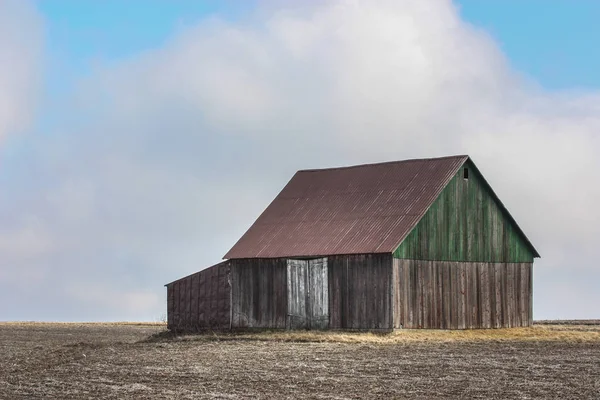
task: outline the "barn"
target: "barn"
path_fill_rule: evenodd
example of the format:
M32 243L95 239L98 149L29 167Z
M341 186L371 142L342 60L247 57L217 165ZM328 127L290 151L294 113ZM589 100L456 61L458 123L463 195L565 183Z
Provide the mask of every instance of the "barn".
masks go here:
M532 267L538 253L468 155L438 158L419 159L335 168L298 171L272 202L224 257L225 261L196 273L167 284L168 329L182 331L210 329L333 329L337 330L452 329L519 327L532 325Z

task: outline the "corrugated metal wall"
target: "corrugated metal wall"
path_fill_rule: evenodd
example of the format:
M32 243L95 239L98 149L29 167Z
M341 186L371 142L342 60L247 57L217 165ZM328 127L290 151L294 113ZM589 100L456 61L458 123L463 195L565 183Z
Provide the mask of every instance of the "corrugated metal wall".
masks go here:
M231 260L232 308L232 328L286 328L286 323L288 302L287 297L287 261L284 257L277 259L241 259Z
M533 262L533 252L525 239L511 220L502 210L486 184L471 163L466 163L469 173L468 179L463 178L463 168L461 168L432 205L423 218L394 253L395 257L405 259L492 262Z
M394 328L458 329L518 327L532 325L532 263L483 263L461 262L441 262L394 259Z
M356 255L334 256L328 257L329 279L329 295L330 329L392 329L392 254L372 254L370 255Z
M197 331L205 329L230 329L230 321L231 288L229 282L230 266L228 261L226 261L189 276L180 279L167 285L167 307L168 329L178 331Z

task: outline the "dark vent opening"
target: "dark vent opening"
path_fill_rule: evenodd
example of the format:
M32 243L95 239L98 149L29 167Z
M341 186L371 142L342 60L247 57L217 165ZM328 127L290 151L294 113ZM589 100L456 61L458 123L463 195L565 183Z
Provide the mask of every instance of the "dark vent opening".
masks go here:
M469 178L469 172L468 168L464 168L463 171L463 178L466 180L470 179Z

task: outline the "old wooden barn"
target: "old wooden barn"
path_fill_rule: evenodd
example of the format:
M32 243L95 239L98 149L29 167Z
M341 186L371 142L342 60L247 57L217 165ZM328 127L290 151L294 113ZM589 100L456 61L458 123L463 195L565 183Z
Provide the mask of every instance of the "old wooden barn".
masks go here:
M251 328L384 330L411 328L467 329L529 326L532 322L532 266L538 253L468 156L453 156L324 169L299 171L226 255L221 263L168 284L168 327L174 330L228 329Z

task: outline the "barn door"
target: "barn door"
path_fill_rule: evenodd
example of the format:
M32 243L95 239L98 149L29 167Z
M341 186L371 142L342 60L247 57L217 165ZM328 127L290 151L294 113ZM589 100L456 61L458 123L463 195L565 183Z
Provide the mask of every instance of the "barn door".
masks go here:
M287 264L288 301L288 306L287 321L286 325L288 329L303 329L307 328L306 291L306 280L308 265L308 260L294 260L288 259Z
M328 281L327 258L320 258L322 259L309 260L308 274L307 279L309 283L308 288L307 317L309 329L326 329L329 325L329 310Z
M287 325L288 329L323 329L327 328L329 324L327 258L307 260L288 260L287 268L288 284L288 316Z

